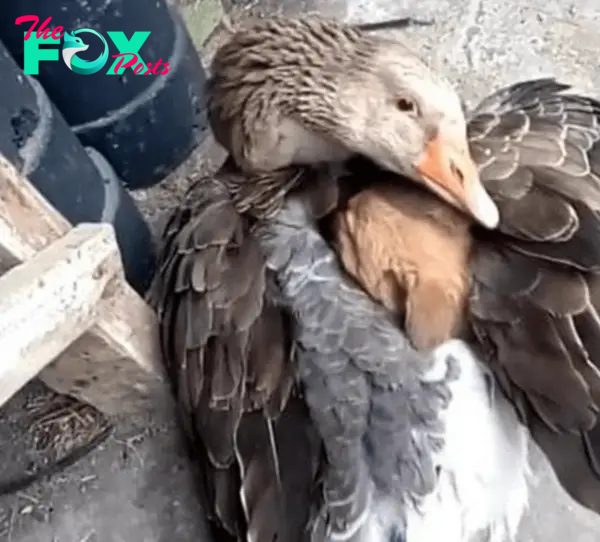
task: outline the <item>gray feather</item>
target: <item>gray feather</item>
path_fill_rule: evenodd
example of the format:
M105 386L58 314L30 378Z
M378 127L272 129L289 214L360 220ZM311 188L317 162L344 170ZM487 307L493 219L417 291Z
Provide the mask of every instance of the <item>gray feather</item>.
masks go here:
M358 532L366 519L371 494L387 494L399 503L406 499L418 499L434 489L436 477L432 456L442 443L438 417L449 400L448 383L457 376L453 363L448 359L446 377L440 382L428 382L425 376L433 361L414 351L387 312L347 281L339 267L335 256L318 233L307 205L299 198L291 197L276 219L260 224L255 233L267 260L267 266L275 272L281 293L279 302L295 315L295 335L300 351L298 356L299 372L312 418L325 444L328 464L325 476L325 508L320 517L327 517L327 529L342 533ZM422 434L426 438L415 438L414 434ZM282 251L286 253L286 258L279 257ZM324 319L331 324L323 327ZM400 529L403 518L398 518Z

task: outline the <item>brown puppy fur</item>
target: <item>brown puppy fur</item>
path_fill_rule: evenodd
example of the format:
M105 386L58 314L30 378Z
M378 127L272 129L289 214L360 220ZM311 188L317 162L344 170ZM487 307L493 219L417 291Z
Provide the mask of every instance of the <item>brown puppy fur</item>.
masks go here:
M333 242L346 270L371 296L393 312L404 316L405 331L417 349L430 349L449 339L461 335L464 328L466 306L469 288L469 270L468 261L471 244L468 219L433 195L413 186L402 187L381 184L358 193L351 198L344 209L336 213L332 219Z

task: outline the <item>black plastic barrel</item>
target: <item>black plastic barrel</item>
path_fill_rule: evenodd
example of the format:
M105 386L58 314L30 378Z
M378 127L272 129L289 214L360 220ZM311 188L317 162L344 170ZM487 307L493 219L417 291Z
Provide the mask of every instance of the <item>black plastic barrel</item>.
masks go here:
M147 225L129 194L108 163L99 152L93 149L86 150L49 99L39 82L23 73L0 41L0 71L2 78L0 89L0 150L72 224L84 222L106 222L114 225L123 260L127 280L141 295L145 292L151 280L155 264L155 258L151 234Z
M127 187L134 189L152 186L181 164L208 132L203 91L206 76L199 58L183 22L174 8L170 8L163 0L19 0L3 3L0 21L0 37L19 65L23 67L24 33L32 24L15 25L18 16L35 14L39 17L38 27L47 17L53 17L48 28L59 26L70 32L82 28L90 28L102 34L109 45L109 58L104 68L95 74L81 76L67 68L63 61L41 61L37 77L52 100L84 144L98 149L110 162ZM108 31L122 31L129 40L135 31L150 31L149 36L138 52L145 62L169 62L170 70L166 75L135 75L130 67L122 75L106 75L118 50L108 35ZM96 59L103 49L100 39L82 37L90 49L77 55L84 60Z

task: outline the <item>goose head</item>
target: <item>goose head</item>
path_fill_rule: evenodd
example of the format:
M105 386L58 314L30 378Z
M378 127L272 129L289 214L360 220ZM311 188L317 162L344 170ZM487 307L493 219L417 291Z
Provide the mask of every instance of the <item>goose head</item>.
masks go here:
M430 68L401 41L381 37L341 23L311 17L303 18L272 17L241 28L215 55L208 92L210 122L217 139L232 155L237 164L248 172L272 170L288 166L343 160L354 154L363 155L383 168L421 184L486 227L495 229L499 220L498 209L484 188L469 150L466 119L459 97L449 82Z
M343 142L355 152L367 157L385 169L406 177L422 185L453 206L466 213L487 228L495 228L499 221L498 209L480 180L478 169L471 155L467 135L467 122L459 96L450 83L432 70L413 53L397 42L392 42L386 47L382 47L376 58L376 63L370 72L358 75L355 82L340 88L337 127Z

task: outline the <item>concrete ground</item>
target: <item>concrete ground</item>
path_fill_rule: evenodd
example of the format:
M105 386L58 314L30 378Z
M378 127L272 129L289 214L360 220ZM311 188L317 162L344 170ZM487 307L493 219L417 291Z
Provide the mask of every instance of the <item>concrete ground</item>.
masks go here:
M189 471L169 405L157 405L155 412L133 419L117 420L116 432L83 460L47 481L0 499L0 542L183 542L200 541L206 538L202 512L194 494ZM459 84L464 95L471 103L496 87L519 79L552 75L575 85L580 90L596 93L600 90L600 70L596 64L600 48L600 4L595 0L532 0L525 2L518 0L419 0L260 0L252 5L230 0L237 18L249 12L269 13L277 9L315 11L353 21L374 20L407 14L435 19L435 27L414 29L406 32L414 46ZM523 525L520 542L552 542L562 540L589 542L600 540L600 520L576 505L561 491L544 461L536 453L534 469L537 479L533 487L531 510ZM30 386L13 400L0 419L0 481L22 466L23 446L16 428L27 423L28 407L34 397L45 396L36 386ZM173 205L186 184L185 171L209 167L203 152L197 152L178 173L170 177L161 187L135 195L154 224L160 222L165 210Z

